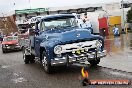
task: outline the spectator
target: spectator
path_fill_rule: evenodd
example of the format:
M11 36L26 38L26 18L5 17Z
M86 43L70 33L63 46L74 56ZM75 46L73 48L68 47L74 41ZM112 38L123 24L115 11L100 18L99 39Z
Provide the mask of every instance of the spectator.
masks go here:
M115 25L113 29L114 36L119 36L120 35L119 30L119 28Z
M87 17L87 14L84 14L84 18L82 23L81 26L81 27L89 30L91 34L92 32L93 34L93 30L92 25L90 21Z

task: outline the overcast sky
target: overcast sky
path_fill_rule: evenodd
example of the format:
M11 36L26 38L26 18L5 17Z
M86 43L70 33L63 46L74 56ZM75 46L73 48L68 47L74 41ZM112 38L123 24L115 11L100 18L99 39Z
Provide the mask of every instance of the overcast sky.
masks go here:
M14 10L23 9L29 9L31 5L31 8L40 8L49 7L53 7L68 6L77 5L82 4L80 5L85 4L93 4L102 3L115 2L119 2L122 0L0 0L0 16L2 13L6 14Z

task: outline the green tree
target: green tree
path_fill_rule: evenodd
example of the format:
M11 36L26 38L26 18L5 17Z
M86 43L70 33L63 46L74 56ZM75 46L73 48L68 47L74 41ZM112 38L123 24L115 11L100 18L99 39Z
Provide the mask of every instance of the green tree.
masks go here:
M131 8L127 13L127 21L128 23L132 23L132 6Z

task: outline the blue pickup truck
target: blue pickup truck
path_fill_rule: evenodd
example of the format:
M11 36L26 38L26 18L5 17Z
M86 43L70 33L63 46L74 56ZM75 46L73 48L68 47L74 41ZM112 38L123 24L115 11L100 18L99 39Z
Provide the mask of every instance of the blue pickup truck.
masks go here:
M35 23L35 27L30 29L29 32L29 36L24 40L26 41L24 46L22 47L23 49L23 57L25 64L34 63L35 61L39 61L42 65L46 73L51 73L52 71L53 66L59 66L63 65L68 66L74 63L79 63L88 62L92 65L96 65L99 64L100 60L100 58L102 58L106 56L106 52L104 49L104 41L102 37L100 36L94 35L90 33L87 29L81 29L78 27L76 19L74 15L70 14L59 14L55 15L51 15L44 17L40 20Z

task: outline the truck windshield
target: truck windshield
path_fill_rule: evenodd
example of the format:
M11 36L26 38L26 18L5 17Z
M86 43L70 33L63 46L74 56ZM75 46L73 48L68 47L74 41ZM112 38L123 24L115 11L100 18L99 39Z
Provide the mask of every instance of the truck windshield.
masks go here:
M57 19L52 19L44 21L43 20L44 26L45 31L46 30L53 29L57 29L69 27L77 27L77 23L75 18L59 18Z

